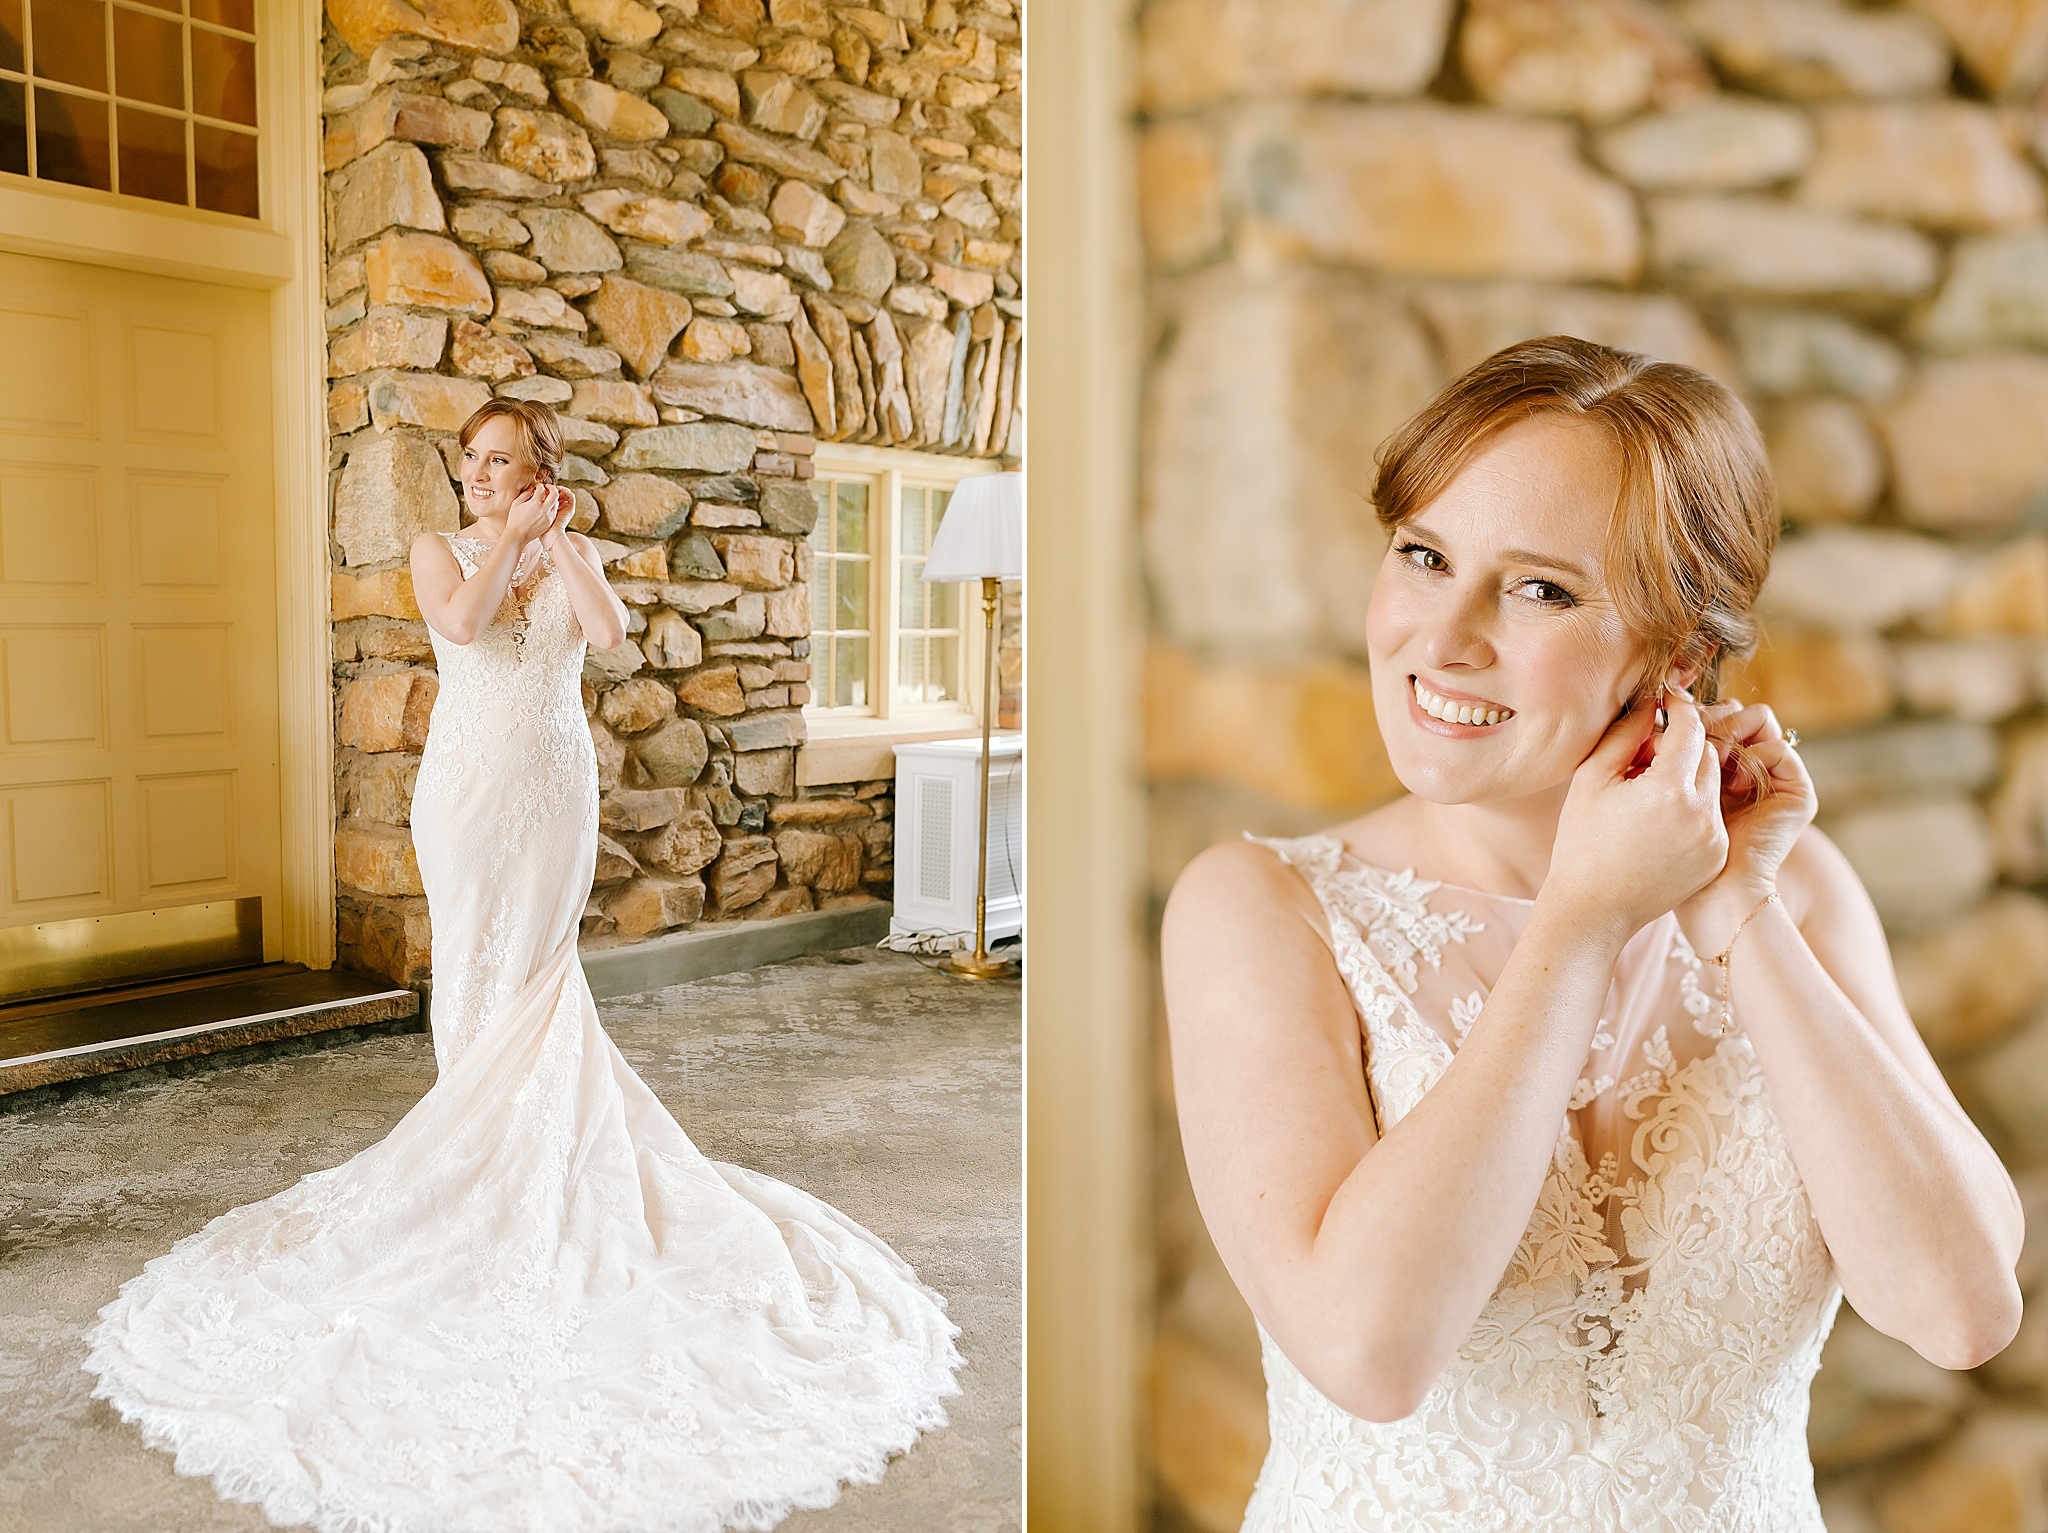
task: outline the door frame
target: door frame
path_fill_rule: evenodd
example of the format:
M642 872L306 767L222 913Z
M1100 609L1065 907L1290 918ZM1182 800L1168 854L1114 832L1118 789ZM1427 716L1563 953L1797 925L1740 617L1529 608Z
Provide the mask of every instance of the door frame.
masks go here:
M279 927L285 959L321 969L332 964L335 944L332 776L333 750L322 210L321 35L325 8L308 0L258 0L259 177L265 218L259 223L0 173L0 251L268 292L271 341L282 893Z

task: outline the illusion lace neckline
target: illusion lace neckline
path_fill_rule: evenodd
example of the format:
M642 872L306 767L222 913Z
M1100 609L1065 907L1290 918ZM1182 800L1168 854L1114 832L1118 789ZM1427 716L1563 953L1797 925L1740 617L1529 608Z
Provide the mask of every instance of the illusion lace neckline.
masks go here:
M1398 869L1369 859L1349 842L1334 834L1322 832L1303 839L1324 841L1333 844L1341 855L1363 869L1390 877L1402 877L1449 891L1520 906L1533 906L1536 898L1510 895L1433 877L1419 872L1414 866Z

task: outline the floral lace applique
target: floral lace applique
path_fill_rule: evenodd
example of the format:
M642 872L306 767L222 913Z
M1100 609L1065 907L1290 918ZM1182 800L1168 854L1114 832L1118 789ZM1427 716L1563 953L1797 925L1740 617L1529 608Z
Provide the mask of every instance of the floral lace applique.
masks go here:
M1449 1016L1456 1044L1462 1048L1483 1009L1486 995L1482 990L1474 989L1462 998L1455 998L1450 1002Z

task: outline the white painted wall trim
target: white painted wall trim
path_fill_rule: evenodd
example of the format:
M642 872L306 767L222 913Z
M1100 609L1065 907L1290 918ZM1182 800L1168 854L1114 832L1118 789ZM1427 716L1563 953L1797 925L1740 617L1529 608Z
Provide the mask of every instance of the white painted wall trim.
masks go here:
M0 177L0 250L231 286L274 288L293 279L293 241L275 230L207 211L151 206L95 190L7 175ZM273 0L265 9L283 12L290 7Z
M1139 750L1141 626L1135 499L1140 295L1134 228L1130 33L1136 6L1095 0L1037 0L1025 13L1030 80L1026 108L1028 313L1027 632L1026 905L1039 962L1026 966L1027 1524L1033 1533L1131 1533L1140 1524L1151 1213L1149 999L1143 944L1143 798Z
M261 0L259 69L263 207L291 254L288 271L271 296L277 578L283 917L284 958L321 969L333 963L335 940L333 758L327 445L322 143L320 50L323 10L303 0Z

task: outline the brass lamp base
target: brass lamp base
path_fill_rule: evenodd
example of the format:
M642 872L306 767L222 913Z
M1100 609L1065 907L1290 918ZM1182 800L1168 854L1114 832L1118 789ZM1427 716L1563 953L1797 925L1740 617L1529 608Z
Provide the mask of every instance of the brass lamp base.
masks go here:
M985 952L970 953L963 949L952 952L940 967L946 971L960 977L983 980L1001 977L1011 971L1011 961L993 959Z

